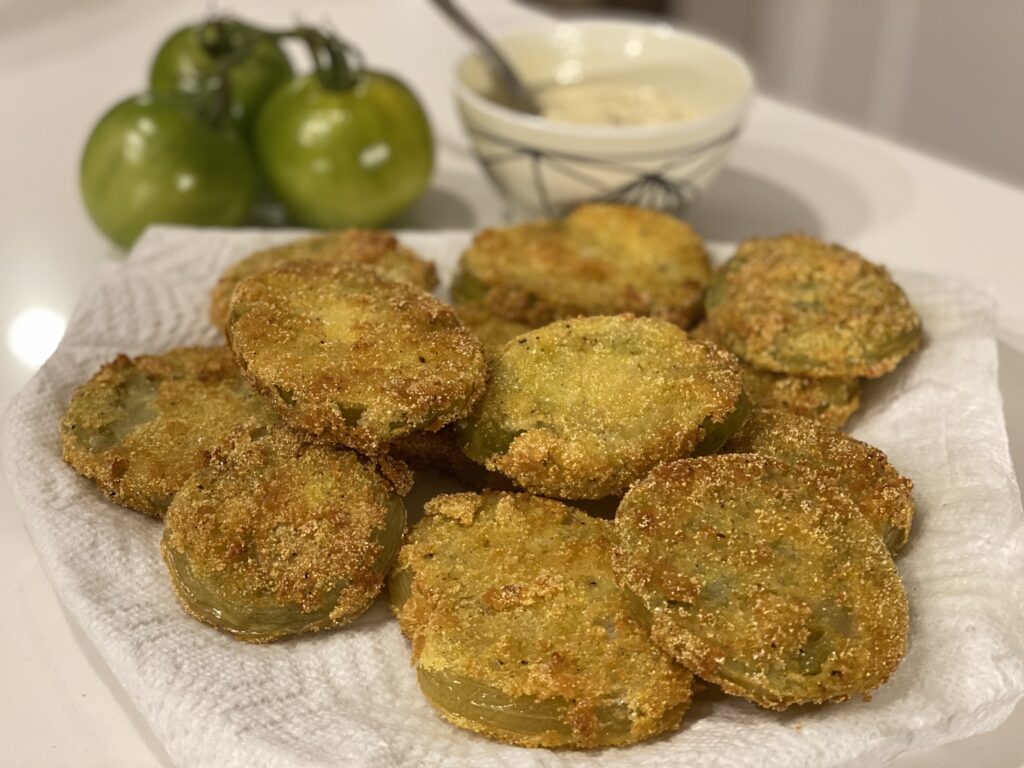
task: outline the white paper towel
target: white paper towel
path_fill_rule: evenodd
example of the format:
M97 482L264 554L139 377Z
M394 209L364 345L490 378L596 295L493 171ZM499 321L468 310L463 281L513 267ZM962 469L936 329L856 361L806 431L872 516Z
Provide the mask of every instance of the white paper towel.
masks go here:
M417 689L407 645L382 601L348 628L266 646L247 646L186 617L173 596L158 550L160 523L113 505L61 461L57 423L74 389L117 353L148 354L180 345L219 342L206 316L209 289L224 266L254 249L292 238L291 233L160 228L148 231L126 262L108 265L86 291L57 353L10 405L3 422L3 462L33 540L58 593L179 766L477 766L798 766L867 765L993 728L1007 716L1024 692L1024 533L1020 497L1009 458L997 379L991 301L962 284L910 274L897 276L924 317L928 343L893 375L865 386L863 410L850 422L855 435L885 450L896 467L915 481L918 513L910 543L897 561L911 600L910 654L873 701L771 713L719 694L702 696L678 733L639 746L588 753L523 749L496 744L448 726L434 714ZM467 233L404 233L402 240L436 261L446 282Z

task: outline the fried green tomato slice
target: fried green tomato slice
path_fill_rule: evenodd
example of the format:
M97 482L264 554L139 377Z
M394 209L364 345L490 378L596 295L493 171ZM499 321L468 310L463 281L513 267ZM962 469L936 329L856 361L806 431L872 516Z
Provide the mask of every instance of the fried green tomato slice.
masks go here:
M375 268L385 277L410 284L429 292L437 286L438 280L434 265L403 245L389 232L356 228L310 237L256 252L229 267L222 275L211 293L210 318L214 326L223 330L227 326L231 296L237 283L248 277L289 262L308 261L363 264Z
M183 486L168 510L161 547L175 592L186 611L194 618L242 640L255 643L270 642L286 636L340 626L363 614L379 593L405 533L406 513L398 492L371 461L350 450L307 443L294 431L281 426L253 436L243 433Z
M750 407L743 395L738 363L734 356L709 343L691 340L679 327L659 319L617 316L579 318L558 322L520 336L505 346L492 363L490 385L476 410L458 426L461 446L468 457L510 478L531 492L571 499L592 499L620 495L658 463L692 455L715 452L741 423Z
M710 275L708 260L702 240L688 225L666 214L625 205L596 203L579 206L563 220L534 222L511 227L483 230L463 256L453 292L458 306L475 297L497 316L536 327L558 319L586 315L630 313L664 318L685 328L693 324L702 314L702 296Z
M781 710L796 704L840 701L856 694L866 694L885 682L906 653L908 625L907 598L891 556L873 529L824 475L767 456L734 454L681 460L660 466L625 495L615 517L619 540L613 563L621 585L635 593L651 613L652 639L700 677L765 708Z
M64 460L80 474L94 481L112 501L162 519L171 499L188 477L205 463L211 452L238 427L261 428L279 420L276 414L263 401L243 377L227 347L210 348L178 348L163 354L131 358L121 355L103 367L74 393L60 426Z
M467 414L484 389L487 368L481 344L460 324L453 309L420 289L384 278L366 266L308 263L287 264L240 281L233 295L227 337L243 369L291 425L322 440L350 446L367 453L378 453L383 444L418 429L434 430Z
M755 409L740 430L729 439L723 450L730 453L753 453L776 457L788 463L808 466L830 481L850 499L892 552L898 551L907 541L915 511L912 492L913 483L895 470L882 451L810 419L779 410Z
M842 247L802 235L787 235L774 238L749 240L741 244L733 258L714 274L705 298L709 331L742 359L760 369L801 376L878 378L891 370L922 343L921 319L885 269Z
M799 415L815 419L826 425L837 429L841 428L860 407L860 380L856 378L829 377L817 378L784 374L761 370L740 359L743 387L753 406L786 410ZM718 339L714 338L708 329L707 322L703 322L690 331L691 336L726 346Z
M411 530L388 579L392 604L404 633L411 639L418 680L430 703L451 723L497 740L523 746L587 748L629 744L678 727L691 699L692 675L650 642L642 607L616 585L611 562L614 524L592 517L558 502L525 494L491 493L442 495L427 503L423 520Z

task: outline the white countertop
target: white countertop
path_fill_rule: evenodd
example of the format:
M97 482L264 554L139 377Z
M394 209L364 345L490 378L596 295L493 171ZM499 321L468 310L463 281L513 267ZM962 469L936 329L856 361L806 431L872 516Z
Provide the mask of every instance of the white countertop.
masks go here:
M730 167L690 219L707 238L720 241L797 229L844 243L893 268L960 274L990 289L1000 302L1000 374L1015 465L1024 467L1024 319L1018 295L1024 287L1024 192L768 99L758 99ZM78 156L91 125L114 101L143 88L150 56L170 29L197 17L210 6L204 2L158 4L155 0L34 3L14 1L0 7L0 170L0 330L5 338L13 320L28 309L46 307L67 318L82 285L113 252L87 219L77 188ZM0 699L0 763L6 766L156 766L170 763L108 669L65 614L42 573L4 479L0 479L0 674L5 690ZM235 0L227 9L269 24L330 20L343 35L357 42L374 66L400 72L426 102L440 147L438 169L430 192L399 225L412 227L476 227L501 222L503 206L469 156L446 88L453 60L465 47L422 0L341 0L280 4L265 0ZM1024 763L1024 707L998 730L894 763L901 768L975 765L997 768L1016 768ZM479 0L469 5L490 28L503 30L536 22L537 14L498 0ZM4 344L0 346L0 405L5 404L32 373Z

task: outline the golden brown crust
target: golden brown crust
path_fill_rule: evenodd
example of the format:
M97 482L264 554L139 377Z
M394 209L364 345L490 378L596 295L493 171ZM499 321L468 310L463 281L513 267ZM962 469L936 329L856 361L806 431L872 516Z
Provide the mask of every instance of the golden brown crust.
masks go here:
M220 277L211 294L210 319L214 326L223 330L227 326L231 296L237 283L249 276L286 263L304 261L363 264L374 268L387 278L411 284L428 292L433 291L438 282L435 265L401 244L394 235L386 231L363 229L349 229L310 237L256 252L229 267Z
M161 355L147 355L132 359L122 354L106 365L75 392L60 425L64 459L79 473L93 480L106 495L119 504L161 518L175 493L193 472L205 464L211 452L238 427L263 427L278 420L276 414L267 407L244 379L227 347L211 348L177 348Z
M475 412L458 426L461 445L467 456L509 477L531 492L573 499L591 499L618 495L658 463L690 455L719 431L735 429L734 419L742 392L738 364L732 355L710 344L690 340L677 326L659 319L619 316L579 318L555 323L522 336L505 346L493 362L490 385Z
M254 436L242 433L184 485L168 511L161 548L179 598L189 615L246 641L262 643L290 635L346 624L366 610L380 591L404 531L405 511L397 492L372 463L350 450L308 444L288 428L278 427Z
M860 380L856 378L841 378L837 377L815 378L778 373L759 369L740 359L744 390L755 407L780 409L817 420L826 425L837 429L842 427L860 406ZM691 336L724 345L721 341L714 338L705 321L690 331Z
M701 316L703 291L709 279L708 259L701 239L686 223L666 214L625 205L596 203L581 205L561 221L543 221L480 232L462 258L460 275L452 292L459 307L469 298L478 298L487 310L501 318L535 327L557 320L574 316L628 313L660 317L687 328Z
M526 746L591 747L630 743L676 727L691 697L691 675L650 644L642 610L616 585L610 559L614 531L612 525L554 501L524 494L489 493L439 496L426 505L426 517L409 533L390 579L393 603L402 629L411 640L421 684L434 705L452 723L499 740Z
M731 260L715 273L705 299L709 331L739 357L760 369L801 376L824 377L878 377L890 371L921 344L921 321L901 289L893 282L884 267L873 264L855 253L801 234L744 241Z
M682 460L658 467L624 497L615 518L619 539L614 561L619 582L639 596L652 615L652 639L703 679L770 709L784 709L795 704L844 700L852 695L868 693L886 681L907 651L908 611L906 596L890 554L865 520L825 476L763 455L735 454Z
M381 452L383 444L417 429L435 430L467 413L483 391L486 379L486 364L480 343L459 322L452 308L419 289L383 278L370 268L356 265L298 263L266 271L242 281L235 290L227 334L230 345L245 372L292 426L323 440L348 445L367 453Z
M851 500L892 552L898 551L907 541L915 511L912 492L913 483L896 472L882 451L809 419L778 410L755 409L750 418L726 443L724 451L731 453L755 453L774 457L793 464L808 466L833 483Z

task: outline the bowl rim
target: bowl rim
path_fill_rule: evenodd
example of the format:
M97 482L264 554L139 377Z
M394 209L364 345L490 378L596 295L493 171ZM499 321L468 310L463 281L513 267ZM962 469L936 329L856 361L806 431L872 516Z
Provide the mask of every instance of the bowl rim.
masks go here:
M496 38L499 48L502 42L548 35L559 28L606 28L639 29L646 33L658 32L709 47L735 64L746 81L740 96L723 108L698 118L636 125L606 125L561 121L517 111L487 98L466 84L458 73L468 60L479 55L473 48L459 57L455 64L452 90L457 102L463 102L507 125L514 125L529 132L554 136L614 140L638 140L686 136L691 133L706 136L708 129L732 127L741 122L751 103L755 92L756 80L748 62L736 51L712 38L674 26L667 22L597 18L570 21L556 20L547 25L524 28Z

